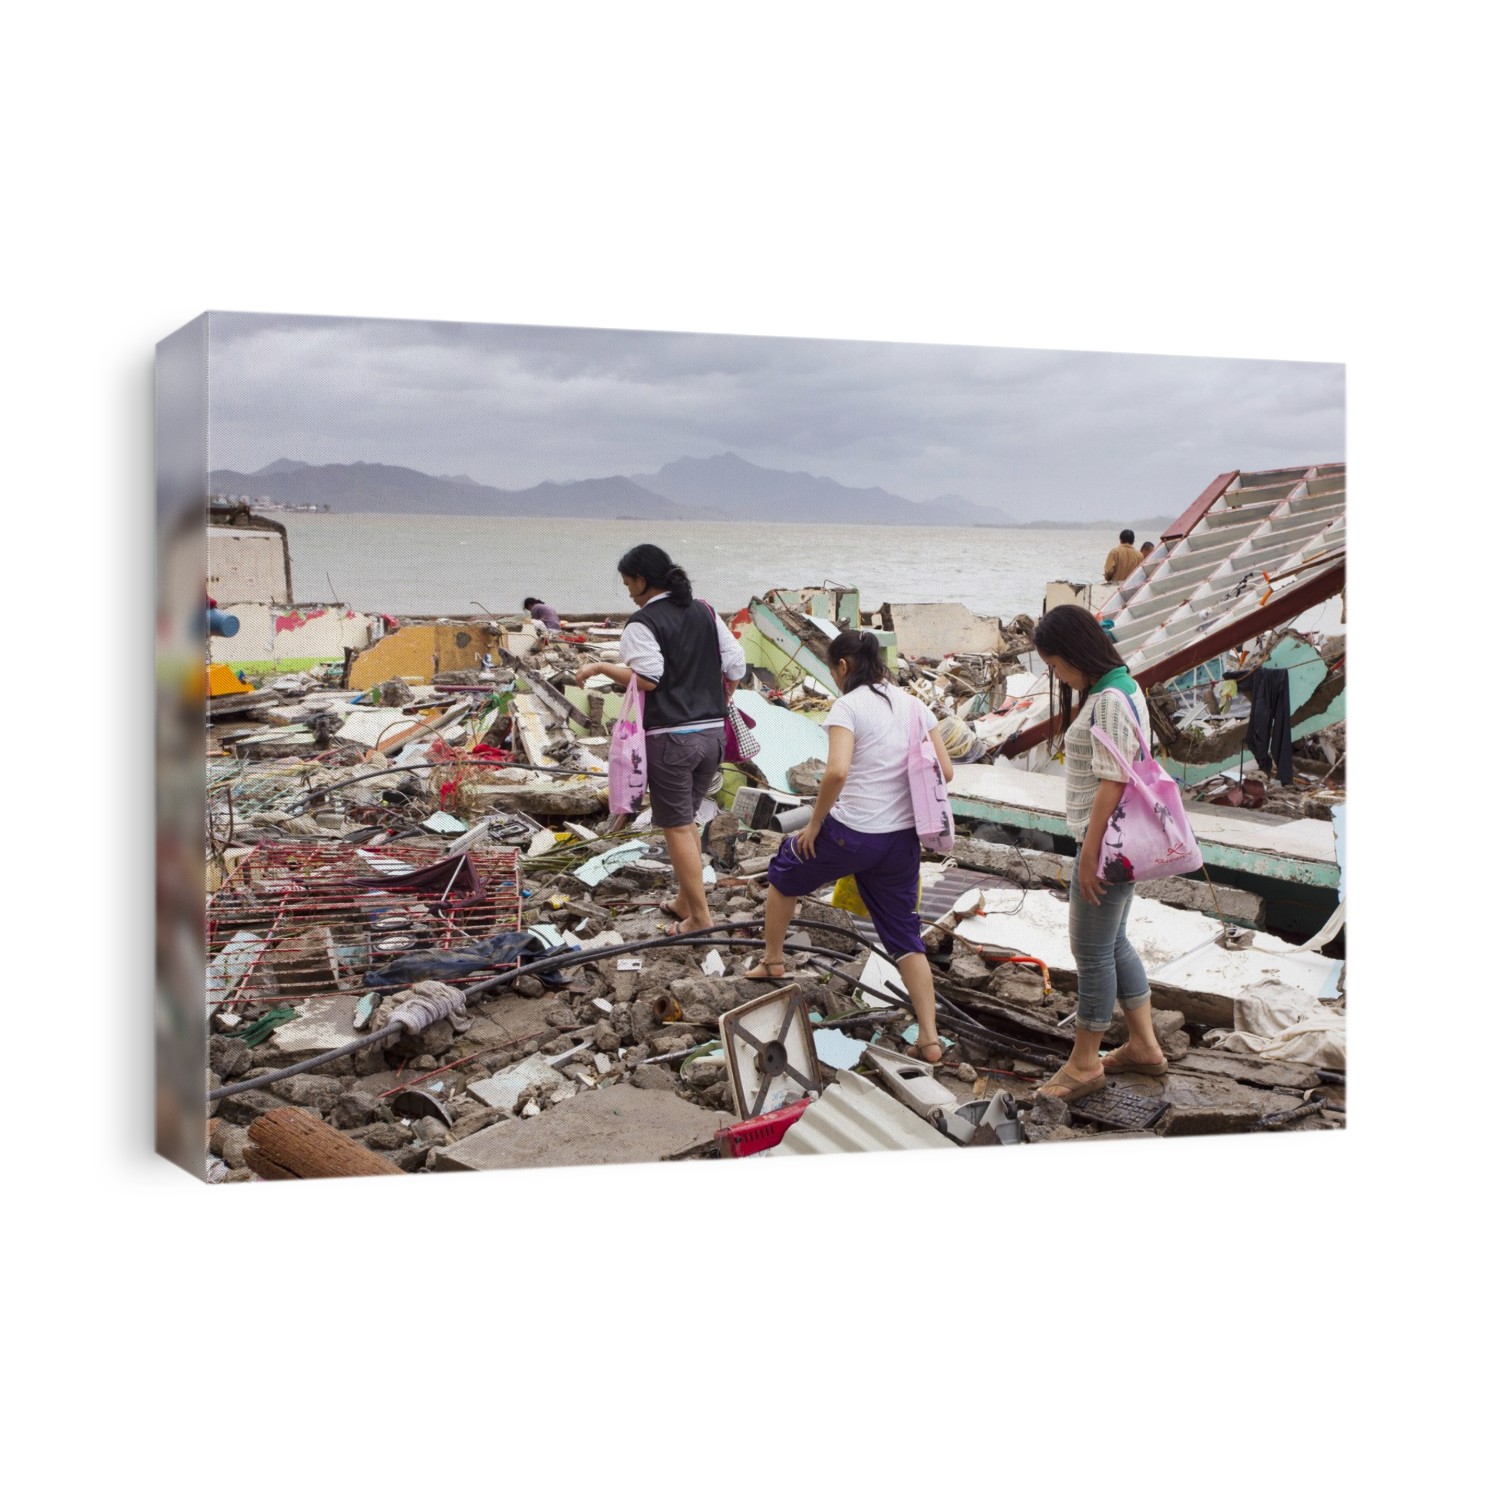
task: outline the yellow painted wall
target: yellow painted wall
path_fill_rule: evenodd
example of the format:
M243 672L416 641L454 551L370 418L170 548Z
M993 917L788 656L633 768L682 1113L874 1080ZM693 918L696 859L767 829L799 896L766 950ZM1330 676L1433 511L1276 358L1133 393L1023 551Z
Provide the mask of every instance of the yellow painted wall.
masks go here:
M361 692L394 676L428 682L435 673L480 669L486 648L493 653L498 650L498 637L485 626L467 622L460 624L406 625L360 653L350 667L349 688ZM460 633L467 638L467 645L460 646L456 640Z

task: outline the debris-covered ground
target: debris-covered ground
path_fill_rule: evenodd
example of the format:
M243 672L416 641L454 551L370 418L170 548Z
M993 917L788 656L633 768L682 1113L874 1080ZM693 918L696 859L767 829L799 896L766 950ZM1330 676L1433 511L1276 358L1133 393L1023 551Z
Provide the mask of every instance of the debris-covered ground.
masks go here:
M1197 882L1162 882L1141 894L1166 942L1207 944L1227 966L1258 963L1253 991L1281 1029L1253 1031L1240 998L1215 971L1156 991L1155 1027L1172 1069L1164 1080L1126 1075L1072 1108L1035 1092L1069 1052L1076 983L1067 966L996 941L1020 911L1040 942L1065 915L1066 857L1028 854L984 834L924 868L923 908L949 1055L933 1070L899 1056L916 1031L861 919L825 900L805 902L789 942L786 984L736 978L758 955L765 871L783 834L754 824L755 766L726 767L716 803L703 809L703 856L714 930L673 940L659 904L673 889L663 841L644 818L624 827L607 814L607 701L566 691L579 663L608 656L619 631L604 623L546 641L523 622L470 622L496 660L493 669L395 675L365 688L348 687L349 666L275 677L211 702L209 762L209 1175L213 1181L744 1155L772 1147L786 1151L1029 1143L1104 1135L1341 1128L1343 1122L1342 977L1311 1013L1278 970L1292 947L1257 934L1258 899L1230 889L1214 911ZM994 754L971 727L1026 650L1030 621L1005 626L998 651L903 663L905 682L953 722L955 758ZM1342 765L1342 725L1297 752L1316 788L1273 789L1301 817ZM768 704L816 711L819 682L758 683ZM821 763L805 757L788 778L794 793L812 794Z

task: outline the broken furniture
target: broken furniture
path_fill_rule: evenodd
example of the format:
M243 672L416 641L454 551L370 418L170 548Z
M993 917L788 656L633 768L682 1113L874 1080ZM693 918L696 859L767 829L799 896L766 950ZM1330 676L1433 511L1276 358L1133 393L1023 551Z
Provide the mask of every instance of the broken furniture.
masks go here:
M742 1120L783 1107L797 1097L818 1092L821 1085L814 1038L807 1007L795 983L721 1014L719 1026L733 1100Z

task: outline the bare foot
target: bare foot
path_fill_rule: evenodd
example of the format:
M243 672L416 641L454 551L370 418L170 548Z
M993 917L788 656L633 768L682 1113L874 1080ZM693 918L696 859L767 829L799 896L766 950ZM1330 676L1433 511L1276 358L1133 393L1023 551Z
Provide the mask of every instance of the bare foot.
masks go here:
M944 1061L948 1050L941 1041L915 1042L905 1049L908 1055L930 1065L938 1065ZM936 1052L936 1056L930 1055Z

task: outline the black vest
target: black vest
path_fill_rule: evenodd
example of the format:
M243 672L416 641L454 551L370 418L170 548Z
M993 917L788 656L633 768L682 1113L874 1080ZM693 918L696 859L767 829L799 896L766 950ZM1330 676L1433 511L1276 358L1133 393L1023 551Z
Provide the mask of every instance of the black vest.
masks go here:
M627 623L644 625L658 641L665 664L655 690L643 693L645 729L649 730L672 727L701 720L723 719L725 707L716 618L704 603L694 600L682 607L662 596L635 613Z

